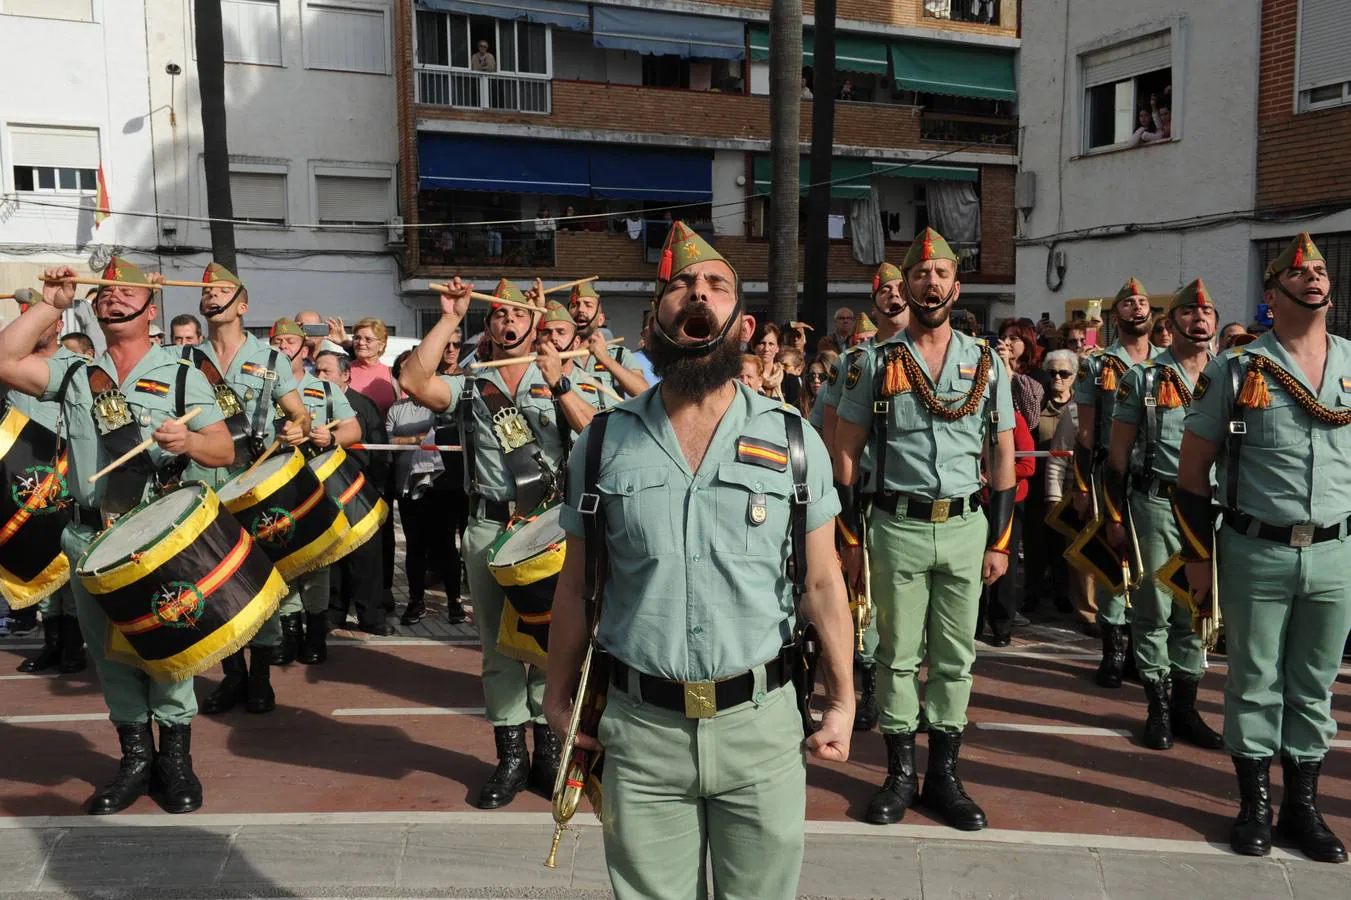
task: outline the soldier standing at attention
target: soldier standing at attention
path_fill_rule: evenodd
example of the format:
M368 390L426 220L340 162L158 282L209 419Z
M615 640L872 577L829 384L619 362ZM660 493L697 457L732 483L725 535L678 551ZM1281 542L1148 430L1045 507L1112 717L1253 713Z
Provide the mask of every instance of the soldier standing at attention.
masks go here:
M989 347L952 329L948 318L960 292L955 254L938 233L928 228L914 240L902 266L910 322L903 331L850 358L836 431L835 480L841 499L842 559L851 585L862 584L862 547L846 536L859 534L862 514L855 484L860 458L871 431L875 442L871 514L867 531L873 601L878 619L879 725L888 750L888 776L866 811L868 821L879 824L898 822L916 798L915 733L919 724L918 669L927 655L929 665L925 696L929 735L928 767L919 801L956 828L974 831L985 827L986 815L966 793L956 771L972 680L980 586L991 584L1006 572L1015 501L1013 410L1009 378ZM988 447L989 509L983 513L977 505L982 484L981 460Z
M574 287L570 295L569 312L577 328L577 337L580 343L591 351L591 356L576 361L580 370L595 377L602 383L614 389L622 396L636 396L648 388L648 383L642 372L642 364L635 357L635 352L620 345L608 347L601 331L604 321L601 299L588 281ZM601 397L598 408L604 409L607 401Z
M1148 294L1139 281L1132 277L1117 291L1112 309L1117 324L1118 338L1113 344L1086 357L1081 363L1074 393L1078 420L1078 434L1073 456L1073 505L1080 518L1088 523L1094 511L1093 489L1101 496L1101 478L1109 447L1116 394L1121 380L1129 368L1150 358L1156 351L1149 341L1152 315ZM1099 587L1097 621L1102 635L1103 657L1095 678L1101 687L1120 688L1128 656L1125 595L1112 595Z
M1174 600L1154 575L1181 546L1181 537L1171 512L1170 499L1177 477L1177 463L1185 418L1198 379L1211 358L1208 348L1217 327L1215 307L1203 283L1198 278L1175 295L1168 314L1174 338L1170 347L1158 356L1130 369L1118 389L1104 487L1109 542L1125 553L1131 539L1124 527L1126 503L1138 538L1143 579L1133 596L1132 632L1137 665L1149 704L1142 742L1151 749L1166 750L1172 747L1174 735L1205 749L1219 749L1224 745L1219 735L1207 726L1195 708L1198 687L1204 671L1204 650L1200 635L1193 630L1190 611Z
M617 900L691 900L705 896L707 859L718 896L730 900L787 900L795 896L804 850L805 771L803 723L791 679L788 646L799 614L820 633L826 704L820 728L806 740L806 750L829 761L846 760L855 713L850 671L852 627L834 548L833 518L837 510L825 447L794 409L737 385L742 343L754 334L755 320L743 313L742 287L729 263L681 221L672 226L659 270L649 351L660 385L618 406L581 435L570 463L563 525L568 533L566 557L555 597L545 707L552 727L564 735L588 637L582 598L590 529L602 543L609 564L596 641L610 671L610 694L596 735L578 737L584 747L604 746L604 838L607 867ZM595 486L587 485L585 462L592 449L598 454ZM784 566L791 555L795 577Z
M1173 509L1182 535L1187 579L1203 608L1211 603L1212 557L1217 558L1228 667L1225 689L1224 744L1231 754L1239 781L1240 809L1230 831L1230 846L1241 855L1266 855L1271 847L1270 763L1280 753L1284 787L1277 828L1312 860L1346 862L1346 847L1327 826L1317 808L1319 769L1338 728L1331 714L1331 693L1351 624L1351 426L1351 342L1327 333L1331 288L1326 260L1307 234L1302 232L1266 270L1264 299L1275 312L1273 329L1245 346L1227 350L1210 364L1197 383L1185 424ZM1213 529L1210 470L1217 461L1224 513L1218 538Z

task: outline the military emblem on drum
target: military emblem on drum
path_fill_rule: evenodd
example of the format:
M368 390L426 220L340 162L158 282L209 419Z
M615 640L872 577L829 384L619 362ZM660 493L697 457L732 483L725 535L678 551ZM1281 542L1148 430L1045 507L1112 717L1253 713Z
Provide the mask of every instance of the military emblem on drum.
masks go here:
M35 465L28 468L16 476L11 485L11 497L17 505L31 514L46 515L57 512L70 504L70 498L64 471L48 465Z
M124 395L118 389L98 393L93 402L93 414L101 435L106 435L135 421Z
M256 541L270 547L285 547L294 531L296 520L292 514L285 509L274 507L261 512L251 525L251 532Z
M507 407L493 414L493 427L503 454L508 453L534 441L534 436L520 411L514 407Z
M69 580L70 567L60 545L61 534L69 520L68 459L57 436L16 408L10 407L0 421L0 484L9 484L9 491L0 490L0 595L15 609L24 609L49 596Z
M159 623L167 627L180 628L195 628L205 610L205 596L195 583L177 581L162 585L151 598L150 605L152 613Z

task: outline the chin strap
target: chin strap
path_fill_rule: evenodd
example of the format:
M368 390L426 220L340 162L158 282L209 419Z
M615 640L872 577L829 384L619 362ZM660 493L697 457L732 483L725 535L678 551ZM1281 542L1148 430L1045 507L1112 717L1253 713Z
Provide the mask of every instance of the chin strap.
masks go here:
M1276 288L1289 299L1304 308L1311 310L1317 310L1329 305L1332 301L1332 290L1330 289L1321 302L1313 304L1304 301L1290 292L1281 281L1277 277L1276 282Z
M1126 474L1109 465L1104 467L1103 488L1106 514L1109 520L1116 524L1123 524L1126 505Z
M700 357L708 355L718 348L730 333L735 324L739 323L743 312L744 302L738 285L738 293L736 305L717 334L704 341L688 345L679 343L667 334L655 314L655 303L650 328L652 337L682 355Z
M134 320L144 314L154 299L154 292L152 289L145 303L133 313L126 314L121 316L112 316L108 317L96 316L97 321L102 325L119 324Z
M1016 500L1016 486L998 490L991 490L986 512L988 525L987 550L1006 554L1010 553L1010 548Z
M1204 562L1212 559L1214 547L1214 517L1211 498L1174 487L1171 498L1173 515L1181 533L1182 543L1180 554L1183 560L1189 562Z
M203 316L209 320L215 318L233 307L241 295L244 287L241 285L236 288L229 301L224 305L213 309L210 313L204 309L200 310Z
M859 546L862 532L862 514L858 495L854 485L847 485L837 481L834 484L841 507L841 511L836 518L838 532L843 545L851 547Z

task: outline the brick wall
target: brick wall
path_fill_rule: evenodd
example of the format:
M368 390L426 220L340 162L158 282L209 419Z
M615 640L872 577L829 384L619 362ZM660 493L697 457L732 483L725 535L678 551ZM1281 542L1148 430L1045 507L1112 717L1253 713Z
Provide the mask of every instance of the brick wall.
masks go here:
M1262 42L1259 89L1257 206L1263 210L1290 209L1351 200L1351 111L1351 106L1297 114L1295 92L1298 0L1262 0Z
M981 275L991 281L1013 283L1015 270L1014 229L1014 185L1016 169L1006 166L983 166L981 172L980 192L981 210Z

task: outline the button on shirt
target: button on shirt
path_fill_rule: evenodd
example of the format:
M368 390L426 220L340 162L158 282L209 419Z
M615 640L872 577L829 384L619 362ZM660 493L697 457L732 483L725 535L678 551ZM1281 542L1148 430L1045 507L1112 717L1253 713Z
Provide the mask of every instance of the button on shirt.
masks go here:
M176 381L182 365L176 348L152 347L125 378L119 382L115 363L106 352L88 365L100 368L117 384L125 398L140 441L150 437L164 421L175 416ZM106 477L90 485L87 477L113 460L99 437L92 414L93 398L86 372L77 372L66 390L62 411L66 429L70 467L68 485L76 503L98 509L107 481ZM188 424L189 430L198 431L223 419L206 376L191 367L185 380L184 407L188 412L197 407L203 408ZM54 401L68 368L87 363L84 357L71 353L64 357L58 355L48 360L49 381L39 400ZM176 457L153 443L147 452L156 469L161 469Z
M998 432L1009 431L1015 427L1009 377L998 357L990 353L992 362L984 393L974 412L954 421L933 417L920 401L914 386L888 400L888 439L884 489L930 499L969 496L980 488L979 467L992 412L998 412ZM939 399L949 406L959 406L974 385L977 370L987 349L978 341L953 330L940 375L936 381L929 375L921 353L913 344L906 329L864 353L851 355L839 408L840 417L856 425L872 427L876 380L885 376L878 359L887 348L900 344L912 354ZM870 477L866 490L875 491L875 473Z
M1092 407L1099 396L1101 400L1099 416L1095 424L1099 436L1100 446L1104 451L1110 446L1110 434L1116 399L1116 389L1103 389L1099 383L1103 366L1102 356L1113 356L1125 365L1127 371L1136 364L1118 340L1099 353L1095 353L1081 361L1073 395L1074 403ZM1149 358L1155 358L1161 350L1150 345Z
M1242 408L1247 433L1243 436L1238 483L1238 509L1270 525L1285 526L1310 523L1320 528L1345 520L1351 512L1351 480L1346 476L1351 457L1351 425L1337 427L1314 419L1268 372L1263 374L1271 400L1266 408ZM1299 381L1311 394L1315 393L1300 367L1272 333L1268 332L1244 347L1224 352L1206 368L1186 417L1185 429L1208 441L1219 444L1225 440L1235 397L1228 360L1237 356L1241 367L1239 385L1243 385L1248 359L1255 355L1266 356ZM1330 335L1322 387L1316 394L1319 404L1339 413L1351 410L1351 342ZM1222 448L1217 458L1217 483L1227 485L1227 451ZM1233 499L1225 497L1225 504L1233 507Z
M749 463L738 451L739 438L746 437L787 448L784 406L738 385L736 395L718 426L697 473L691 473L658 391L650 390L611 411L598 479L610 565L597 639L608 651L642 673L684 682L731 677L776 657L791 632L793 614L792 588L784 569L790 554L791 467ZM810 497L806 518L808 532L830 522L839 510L828 456L821 438L810 427L803 427ZM561 512L561 525L574 536L584 536L584 520L577 508L584 487L587 429L583 432L569 462L567 501Z
M1152 360L1132 367L1127 373L1115 398L1113 420L1137 426L1139 430L1131 455L1131 471L1153 476L1166 481L1177 481L1179 453L1187 410L1186 406L1168 407L1158 405L1157 401L1164 376L1155 370L1150 395L1154 398L1155 428L1155 444L1150 471L1143 471L1147 454L1145 447L1146 407L1144 389L1150 370L1166 367L1172 370L1190 392L1196 387L1169 349Z

